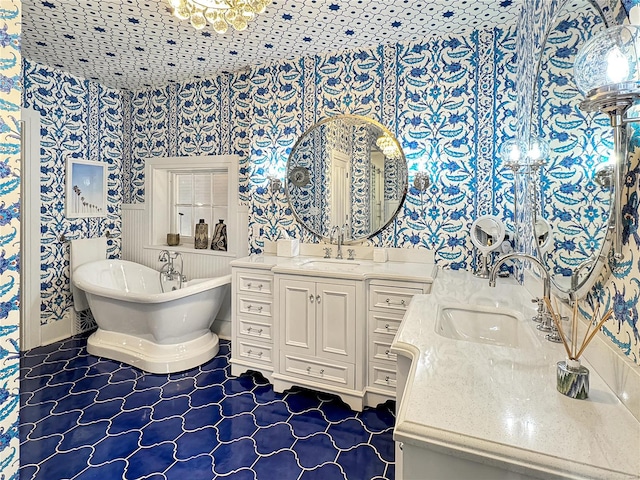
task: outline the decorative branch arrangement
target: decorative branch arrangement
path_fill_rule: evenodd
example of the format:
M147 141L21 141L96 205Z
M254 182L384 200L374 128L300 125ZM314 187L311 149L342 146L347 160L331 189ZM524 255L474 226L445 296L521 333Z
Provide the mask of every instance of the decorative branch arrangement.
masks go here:
M569 360L578 361L580 357L586 348L606 321L610 319L613 315L613 308L606 312L596 324L595 329L590 330L594 323L593 320L598 318L600 309L600 304L598 303L579 347L578 346L578 301L574 302L571 323L571 339L569 340L565 334L561 324L561 319L558 313L559 310L556 303L556 309L553 308L549 299L545 298L548 309L559 332L561 339Z

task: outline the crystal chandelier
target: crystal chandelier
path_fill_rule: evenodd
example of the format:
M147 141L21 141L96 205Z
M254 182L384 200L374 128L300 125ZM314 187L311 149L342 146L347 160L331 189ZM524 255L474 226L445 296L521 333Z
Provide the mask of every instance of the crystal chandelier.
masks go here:
M377 138L376 143L378 147L386 157L391 158L399 158L400 154L396 141L388 135L384 134Z
M208 21L217 33L224 34L230 26L239 31L245 30L249 22L266 10L269 0L168 0L174 16L181 20L189 19L191 24L195 29L199 30L205 27Z

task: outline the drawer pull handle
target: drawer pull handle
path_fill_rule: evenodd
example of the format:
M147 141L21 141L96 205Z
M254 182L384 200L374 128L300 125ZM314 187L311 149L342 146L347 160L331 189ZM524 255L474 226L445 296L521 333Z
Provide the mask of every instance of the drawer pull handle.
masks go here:
M320 374L322 377L324 373L324 369L321 369L319 373L320 373Z
M319 304L320 303L321 299L320 295L316 295L316 302Z
M261 357L263 354L263 352L261 351L255 354L253 354L251 349L250 348L247 352L247 355L250 356L254 356Z
M247 333L251 334L253 327L248 327L247 329ZM260 336L263 330L262 328L258 330L257 331L257 335Z
M390 377L388 376L385 377L385 382L388 383L389 383Z
M389 330L390 326L388 323L386 324L385 324L384 328L387 330Z
M247 306L247 310L252 310L252 308L257 308L255 309L259 312L261 312L263 308L263 306L254 307L254 306L250 304Z
M247 284L247 288L250 289L252 288L252 282L248 282ZM263 288L263 284L258 284L256 288L260 290Z
M386 300L387 305L390 306L405 306L405 301L403 298L399 303L395 302L395 303L393 302L388 298Z
M311 293L309 296L309 299L312 304L314 301L314 297Z
M311 372L311 368L309 365L306 370L309 375Z
M387 356L390 356L390 351L388 348L385 352L386 357Z

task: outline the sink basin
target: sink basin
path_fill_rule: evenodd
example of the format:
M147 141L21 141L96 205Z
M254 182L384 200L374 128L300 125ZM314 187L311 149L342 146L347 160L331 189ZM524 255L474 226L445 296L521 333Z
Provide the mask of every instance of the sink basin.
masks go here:
M518 312L475 305L465 305L463 306L441 306L439 310L436 325L436 333L445 337L457 340L517 348L535 347L535 337L531 330L532 326L525 323Z
M318 270L345 270L350 271L355 269L361 264L354 261L335 259L318 259L316 260L311 260L303 263L301 267Z

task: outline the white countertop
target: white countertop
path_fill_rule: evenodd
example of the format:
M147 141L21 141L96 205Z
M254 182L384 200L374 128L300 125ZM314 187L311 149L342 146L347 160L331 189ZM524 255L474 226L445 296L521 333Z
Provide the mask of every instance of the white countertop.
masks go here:
M265 269L278 273L334 278L339 279L352 279L356 280L377 279L431 283L434 279L438 269L431 263L375 262L368 260L357 259L353 261L346 260L325 259L321 257L304 256L288 257L280 257L272 255L255 255L234 260L229 264L233 267ZM311 262L322 262L326 260L330 260L320 269L316 269L305 266Z
M498 279L497 288L491 289L487 280L477 279L467 272L439 271L430 295L414 296L392 346L393 352L413 358L406 389L398 412L394 434L395 440L456 455L539 477L625 479L640 478L640 424L587 363L582 361L590 370L590 392L587 400L571 399L556 391L556 363L566 358L563 346L546 341L529 319L534 312L528 292L510 279ZM525 321L539 339L536 348L521 349L455 340L441 336L435 332L436 314L439 304L494 304L525 312Z

